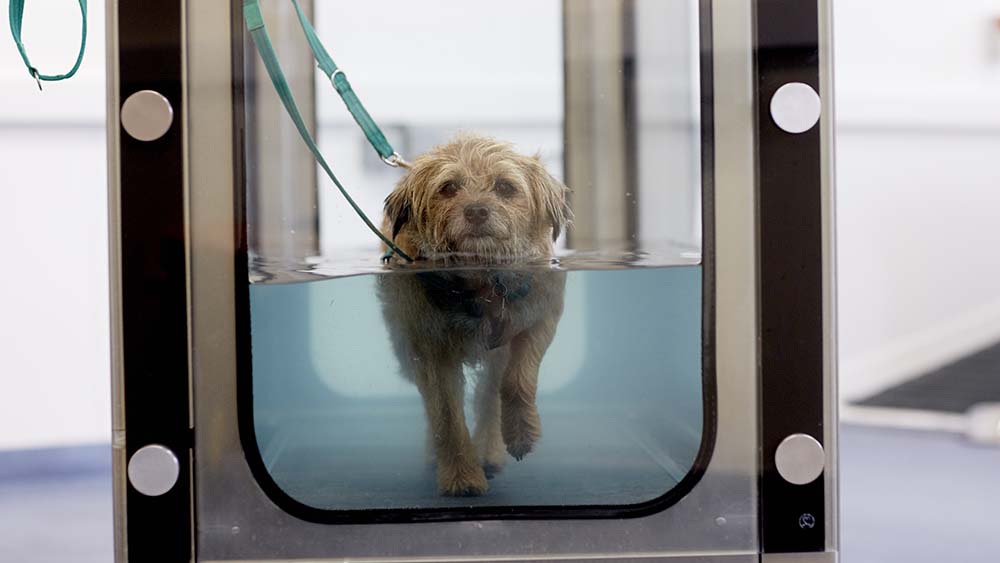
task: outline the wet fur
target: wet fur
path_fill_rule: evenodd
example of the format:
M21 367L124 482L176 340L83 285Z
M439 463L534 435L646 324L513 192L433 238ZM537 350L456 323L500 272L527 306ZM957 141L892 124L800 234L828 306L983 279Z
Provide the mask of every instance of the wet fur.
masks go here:
M405 375L415 383L423 399L428 422L428 447L435 460L439 493L452 496L480 495L488 491L487 479L504 468L507 453L519 460L532 451L542 432L535 401L539 365L553 338L563 307L565 273L540 267L524 267L524 262L544 262L553 255L553 242L571 217L566 202L567 189L545 170L538 158L518 154L508 144L480 136L464 135L417 158L386 201L383 231L407 254L418 258L419 273L393 272L380 277L379 293L395 351ZM479 369L475 395L476 425L471 435L465 423L463 365ZM464 211L478 207L487 208L489 217L480 223L471 223ZM465 268L425 271L423 266L457 266ZM397 257L388 268L403 269Z

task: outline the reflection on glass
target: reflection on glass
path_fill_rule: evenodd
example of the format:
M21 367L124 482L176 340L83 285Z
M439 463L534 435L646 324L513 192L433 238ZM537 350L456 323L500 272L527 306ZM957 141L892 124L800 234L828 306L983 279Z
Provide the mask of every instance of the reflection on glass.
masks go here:
M248 85L256 98L247 104L248 229L250 233L253 423L265 469L282 490L306 506L335 510L485 506L626 505L654 500L668 492L692 470L703 438L700 120L695 3L689 0L511 1L498 11L493 4L438 0L433 11L419 3L393 2L393 8L346 2L318 2L313 13L319 32L338 39L331 45L369 109L414 168L404 171L385 168L369 150L336 96L319 83L314 120L322 149L362 206L416 263L380 262L383 251L322 176L316 179L293 135L283 141L279 109L267 87ZM431 65L400 66L383 50L392 48ZM307 50L301 74L294 88L312 90ZM518 41L481 40L504 28L517 29ZM400 41L416 20L421 26L420 41ZM343 26L377 16L379 26ZM286 8L271 16L294 24Z

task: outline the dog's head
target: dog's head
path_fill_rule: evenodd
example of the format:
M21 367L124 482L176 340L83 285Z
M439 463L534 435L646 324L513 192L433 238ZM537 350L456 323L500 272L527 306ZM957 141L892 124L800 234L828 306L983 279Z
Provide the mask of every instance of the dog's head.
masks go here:
M567 204L567 188L551 176L536 157L524 156L514 151L510 144L479 136L464 135L419 157L386 200L383 230L405 251L429 258L463 257L474 260L498 260L546 257L552 255L552 244L572 216Z

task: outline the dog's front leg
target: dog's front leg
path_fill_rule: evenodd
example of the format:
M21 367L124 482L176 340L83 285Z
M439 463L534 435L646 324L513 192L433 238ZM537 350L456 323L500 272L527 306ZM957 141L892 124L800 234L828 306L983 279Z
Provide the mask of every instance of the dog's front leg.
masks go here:
M483 469L480 465L465 423L464 410L464 382L460 361L451 360L442 362L430 362L421 369L418 378L418 386L423 399L437 464L436 472L439 493L449 496L474 496L484 494L488 488L487 480Z
M532 450L534 445L541 436L541 425L535 402L539 368L543 357L553 339L558 321L558 315L550 315L534 326L520 333L511 340L510 347L510 358L500 386L502 436L508 451L515 459L520 460Z
M484 360L484 369L477 382L476 391L476 424L473 441L478 451L480 461L488 478L502 471L506 461L507 454L501 432L501 416L500 385L508 363L509 347L505 346L489 351Z

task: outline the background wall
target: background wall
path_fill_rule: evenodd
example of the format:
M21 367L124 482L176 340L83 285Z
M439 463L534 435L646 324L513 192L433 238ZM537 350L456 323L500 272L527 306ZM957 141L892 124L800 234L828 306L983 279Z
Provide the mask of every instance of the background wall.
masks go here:
M836 0L835 5L835 44L839 126L837 145L841 383L844 396L857 396L947 361L1000 338L1000 230L997 219L1000 206L1000 38L996 0L967 0L947 4L898 0ZM5 33L0 42L0 257L0 449L107 442L110 425L107 290L103 2L92 0L88 51L81 72L70 82L48 85L39 93ZM64 0L36 0L28 5L24 32L35 64L47 70L69 66L79 34L75 3Z
M945 3L898 0L835 0L835 66L838 121L837 158L841 391L845 398L858 397L943 364L1000 339L1000 154L1000 6L993 0L968 0Z
M43 83L43 93L27 73L5 26L0 36L0 244L0 439L0 449L39 447L110 441L110 388L108 335L105 114L104 1L90 1L89 42L83 64L74 79L59 83ZM62 73L72 65L79 45L79 13L75 0L34 0L26 5L23 37L33 64L49 74Z

